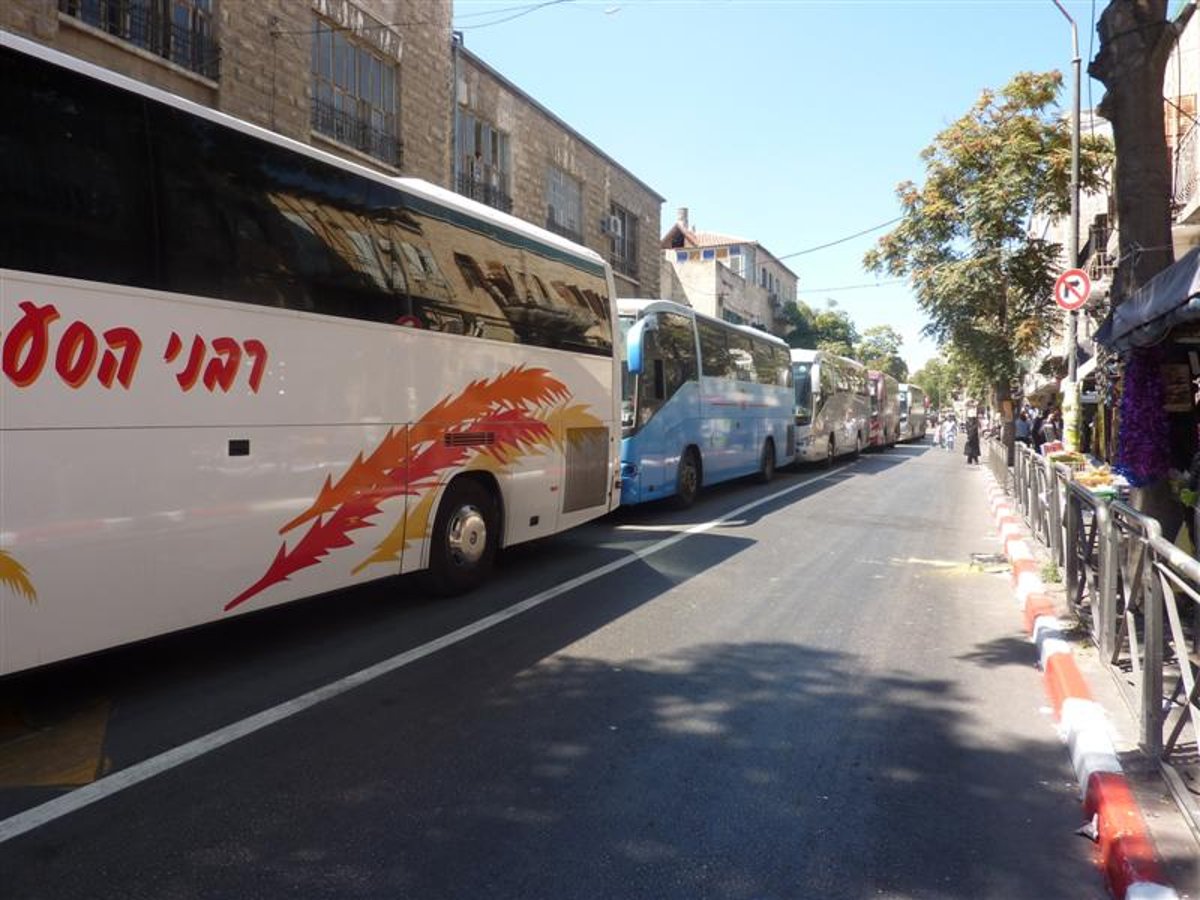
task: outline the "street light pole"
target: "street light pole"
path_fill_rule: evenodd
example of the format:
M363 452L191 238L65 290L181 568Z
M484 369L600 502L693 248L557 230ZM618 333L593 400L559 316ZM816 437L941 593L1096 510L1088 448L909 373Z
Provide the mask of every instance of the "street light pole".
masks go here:
M1068 268L1079 266L1080 166L1080 102L1081 62L1076 23L1059 0L1051 0L1071 25L1073 56L1072 64L1073 76L1071 199L1071 219L1069 235L1069 255ZM1077 372L1077 349L1078 311L1070 310L1068 324L1068 376L1069 390L1074 391ZM1078 416L1077 404L1072 402L1072 417Z

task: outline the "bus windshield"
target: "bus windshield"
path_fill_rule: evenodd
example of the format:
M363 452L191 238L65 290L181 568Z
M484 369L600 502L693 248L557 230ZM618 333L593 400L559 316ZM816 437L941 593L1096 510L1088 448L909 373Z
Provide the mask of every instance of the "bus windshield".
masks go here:
M797 362L792 365L795 397L795 412L797 423L802 425L811 424L813 415L812 364L805 362Z

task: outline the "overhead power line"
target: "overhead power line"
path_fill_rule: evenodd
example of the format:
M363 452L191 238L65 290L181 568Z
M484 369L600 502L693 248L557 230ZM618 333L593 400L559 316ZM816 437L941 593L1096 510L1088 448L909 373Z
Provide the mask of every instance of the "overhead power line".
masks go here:
M471 30L476 30L505 23L537 11L544 8L565 3L574 2L576 0L543 0L545 1L523 7L510 7L500 10L491 10L491 14L512 13L506 16L477 24L469 25L460 25L458 30L462 31ZM461 19L471 15L485 15L487 11L479 11L475 13L466 13L460 14L456 17Z
M862 284L831 287L810 288L804 287L798 288L798 293L824 293L842 291L874 288L903 283L905 283L907 279L894 279L890 280Z
M782 260L810 253L840 244L881 229L887 227L900 221L904 217L897 217L888 221L825 244L781 256L775 258Z

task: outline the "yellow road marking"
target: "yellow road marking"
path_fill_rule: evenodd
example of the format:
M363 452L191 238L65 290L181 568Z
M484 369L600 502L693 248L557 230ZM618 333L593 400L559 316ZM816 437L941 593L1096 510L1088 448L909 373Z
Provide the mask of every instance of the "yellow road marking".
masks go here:
M102 699L60 721L43 728L29 729L0 744L0 788L29 787L75 787L93 783L103 772L103 749L110 709L109 700Z

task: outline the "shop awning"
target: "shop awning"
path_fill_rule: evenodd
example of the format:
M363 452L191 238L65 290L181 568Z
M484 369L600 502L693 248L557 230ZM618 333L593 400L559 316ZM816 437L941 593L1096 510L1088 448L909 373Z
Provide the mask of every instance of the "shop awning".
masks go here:
M1192 249L1174 264L1163 270L1112 311L1095 335L1095 340L1117 351L1154 345L1163 339L1172 328L1185 322L1200 320L1200 247Z

